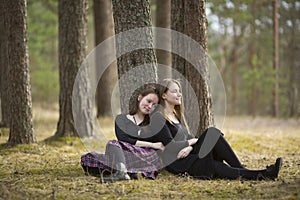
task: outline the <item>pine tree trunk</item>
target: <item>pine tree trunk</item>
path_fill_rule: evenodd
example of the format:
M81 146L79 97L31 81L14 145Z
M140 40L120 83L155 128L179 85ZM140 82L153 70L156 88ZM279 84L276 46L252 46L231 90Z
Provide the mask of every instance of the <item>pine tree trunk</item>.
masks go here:
M193 66L188 62L182 58L173 54L172 64L174 68L182 74L192 86L192 91L188 88L183 89L184 94L188 124L191 127L195 127L196 131L192 133L198 137L205 129L214 124L211 99L211 95L209 91L209 78L208 71L207 48L207 22L205 10L206 5L204 0L199 0L191 1L185 0L181 1L175 0L172 3L172 9L171 13L172 19L172 29L185 34L195 40L202 47L202 51L197 56L198 66ZM198 108L193 106L197 105L193 101L192 95L194 91L197 98ZM199 112L197 116L191 116L197 108ZM176 48L180 43L180 40L178 45L174 40L173 44ZM186 51L186 53L191 55L195 52ZM185 46L184 49L190 49L190 46ZM182 45L189 45L187 44L181 44Z
M296 40L297 25L296 21L298 16L296 12L296 2L293 2L292 5L290 14L291 18L292 27L291 28L291 37L289 42L289 46L290 48L288 49L289 53L288 52L289 58L289 86L290 86L288 90L289 98L289 117L297 117L297 113L299 118L300 115L300 94L299 96L300 88L300 84L298 80L299 80L300 75L299 68L297 70L297 51L299 52L297 45L298 45L297 41ZM298 63L299 61L300 60L298 56Z
M256 87L256 83L253 81L252 80L250 87L249 89L248 87L248 114L249 114L254 117L256 114L256 102L258 99L258 93ZM251 44L249 44L249 70L254 71L256 67L254 63L255 55L255 48L253 43L251 41Z
M95 128L92 115L93 113L92 107L93 109L92 101L90 97L90 92L87 68L81 68L81 73L78 73L80 68L83 63L86 56L87 42L87 16L88 0L75 0L71 1L67 0L59 0L59 73L60 77L59 112L59 119L56 134L55 132L55 137L69 136L92 136ZM79 85L74 85L76 76L78 74ZM76 121L81 123L79 124L75 124ZM75 116L78 120L74 121ZM74 96L72 96L72 92L74 92ZM72 108L74 112L72 114Z
M94 0L94 11L95 37L95 47L106 39L114 35L114 27L112 9L112 5L111 0ZM97 91L97 117L106 116L112 116L111 109L111 100L112 94L115 84L117 80L117 66L115 62L114 62L105 70L100 79L98 84ZM101 61L99 57L95 57L96 61L96 66L101 67L105 67L101 65ZM105 52L109 53L112 52L112 49L109 49ZM96 77L97 80L100 77Z
M251 38L249 44L248 42L249 60L249 69L250 71L254 71L255 70L257 66L256 59L256 44L255 40L256 34L255 15L255 3L254 1L251 5L251 10L250 10L253 16L253 18L250 23L250 29L251 33L250 38ZM248 96L248 113L254 117L256 114L256 107L257 107L256 103L259 97L256 84L256 81L251 81L247 96Z
M0 92L1 112L1 116L0 127L4 127L8 128L9 126L9 118L10 120L9 113L9 103L8 82L8 35L7 28L8 30L6 11L7 13L6 7L7 1L4 1L0 3Z
M119 83L121 112L124 113L128 113L129 98L134 90L143 84L150 82L156 82L157 76L156 56L153 47L153 34L151 29L145 29L142 32L138 31L134 32L137 34L128 34L126 38L116 38L116 52L125 52L124 54L117 58ZM113 11L115 27L115 33L119 34L132 29L144 27L151 27L150 5L149 0L140 1L132 0L113 0ZM144 43L150 48L137 49L130 52L126 50L133 46L139 46L140 43ZM145 38L146 36L146 41L137 39L140 37ZM127 44L131 46L126 46Z
M273 0L273 69L275 73L274 81L274 85L272 95L273 96L272 101L272 114L274 117L278 117L279 113L279 89L279 54L278 50L279 46L278 33L278 19L277 17L278 13L277 4L277 0Z
M231 114L236 115L238 112L238 78L237 80L238 74L237 70L238 66L238 50L239 40L237 34L237 28L234 22L234 28L233 26L234 31L233 40L233 46L231 52L230 58L231 68L231 103L230 101L231 107Z
M12 3L7 3L8 35L8 45L9 67L8 76L10 100L10 116L11 118L9 128L10 126L10 132L8 142L9 145L24 144L34 143L36 140L33 128L32 109L32 105L29 70L29 59L27 39L26 17L27 15L26 0L17 0Z
M166 0L160 1L162 0L156 0L156 8L157 6L156 13L156 22L155 26L163 28L170 29L171 25L171 0ZM163 35L161 34L158 42L162 42L164 44L159 44L164 46L165 48L169 49L169 52L164 50L157 49L156 51L157 59L157 63L163 65L170 66L171 68L172 57L170 51L171 53L171 35L167 34L167 32ZM167 77L171 78L172 74L171 70L165 71L161 71L166 68L162 68L158 67L158 78L161 79Z

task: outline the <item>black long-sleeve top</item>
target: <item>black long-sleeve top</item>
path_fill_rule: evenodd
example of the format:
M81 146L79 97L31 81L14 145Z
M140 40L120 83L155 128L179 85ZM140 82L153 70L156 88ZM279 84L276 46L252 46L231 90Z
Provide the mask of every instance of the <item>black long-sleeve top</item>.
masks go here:
M177 159L177 155L179 151L188 146L188 139L195 138L189 134L185 126L181 123L175 124L168 121L160 112L154 113L151 117L150 124L146 126L139 126L129 120L125 114L117 115L115 122L115 129L118 140L124 141L134 145L137 140L143 141L154 142L162 142L165 147L164 151L159 153L165 165L167 165L173 171L178 173L185 172L193 163L198 157L197 155L193 154L188 155L186 158L181 159Z
M115 130L118 140L124 141L129 143L135 145L137 140L143 141L154 142L162 142L164 146L168 145L168 149L172 152L178 152L183 148L188 146L187 140L181 140L175 141L167 125L166 126L166 121L163 115L159 113L156 113L151 116L150 124L146 126L139 126L137 125L127 118L127 115L121 114L116 117L115 124Z

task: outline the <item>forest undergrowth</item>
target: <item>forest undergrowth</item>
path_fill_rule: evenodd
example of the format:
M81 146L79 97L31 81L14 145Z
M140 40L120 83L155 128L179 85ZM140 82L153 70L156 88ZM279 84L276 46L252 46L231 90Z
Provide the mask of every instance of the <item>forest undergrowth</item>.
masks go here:
M165 171L161 172L156 180L149 180L142 178L125 182L121 182L101 184L99 178L85 175L80 165L80 157L89 151L79 138L62 138L57 141L47 141L46 139L54 135L58 118L57 109L50 110L39 107L34 109L34 118L35 134L39 143L30 145L20 145L10 148L5 147L8 137L8 129L0 129L0 199L80 199L139 199L143 198L150 199L300 199L299 189L300 185L300 121L293 119L276 119L264 117L226 117L222 131L244 165L250 169L259 169L275 162L276 157L282 156L284 161L279 177L276 181L210 180L195 180L188 176L174 176ZM114 139L113 118L104 118L99 121L106 138ZM104 152L105 139L101 148Z

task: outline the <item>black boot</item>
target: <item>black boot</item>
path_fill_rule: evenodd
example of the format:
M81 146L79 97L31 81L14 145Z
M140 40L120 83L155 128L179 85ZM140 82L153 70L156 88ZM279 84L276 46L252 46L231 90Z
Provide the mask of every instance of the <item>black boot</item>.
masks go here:
M130 179L134 180L138 180L139 178L138 173L128 173L130 177Z
M127 170L125 166L126 165L122 163L118 163L116 167L116 172L111 175L112 176L101 178L101 182L103 183L112 182L121 181L125 181L130 180L130 178L128 174L127 175Z
M274 180L279 177L278 176L278 175L282 165L282 158L277 158L275 164L271 165L272 166L267 166L266 173L266 179L269 179Z

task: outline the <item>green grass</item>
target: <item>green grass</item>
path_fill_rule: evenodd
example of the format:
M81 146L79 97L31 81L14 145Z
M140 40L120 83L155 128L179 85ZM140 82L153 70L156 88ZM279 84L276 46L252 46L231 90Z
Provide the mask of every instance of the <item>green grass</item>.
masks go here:
M300 141L300 125L299 120L283 120L268 118L228 117L222 129L227 139L237 153L238 156L249 169L258 169L263 168L267 165L273 163L278 156L283 156L284 162L278 180L274 181L210 180L195 180L188 176L175 176L165 171L160 174L156 180L141 179L115 183L101 184L98 177L85 176L80 166L80 156L88 151L79 138L62 138L57 141L51 141L45 142L45 140L54 134L58 118L57 109L48 110L36 107L34 115L35 133L39 144L21 145L6 149L5 144L8 138L7 130L1 130L0 143L0 199L103 199L300 199L299 189L300 185L300 151L299 147ZM106 133L105 138L113 137L113 119L106 118L100 120L101 127ZM104 151L105 143L100 147Z

